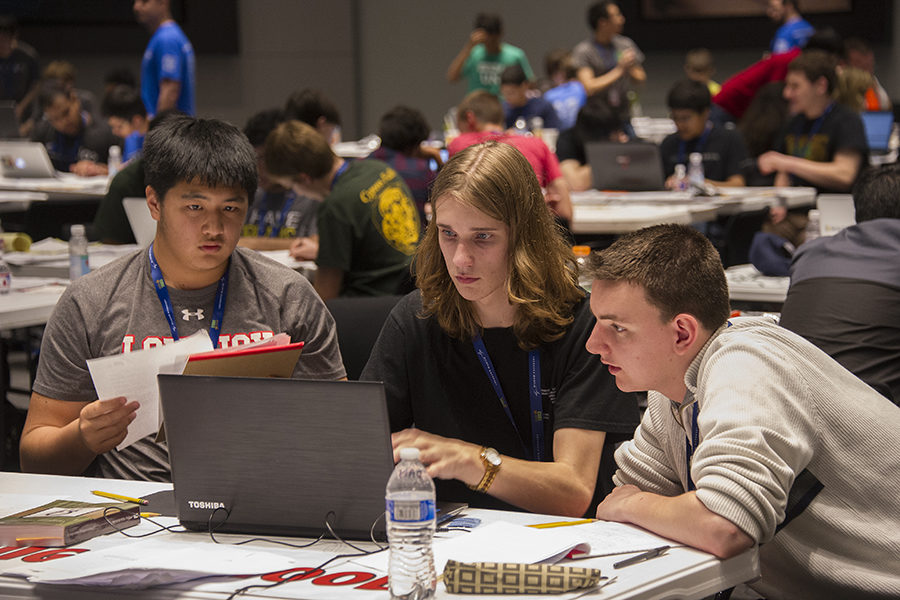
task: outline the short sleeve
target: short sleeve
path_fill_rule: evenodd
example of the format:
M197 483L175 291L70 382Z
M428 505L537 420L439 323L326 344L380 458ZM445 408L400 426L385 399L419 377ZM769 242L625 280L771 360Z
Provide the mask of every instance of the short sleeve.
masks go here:
M292 338L304 342L304 347L293 374L293 378L336 379L347 377L339 347L336 326L332 316L307 280L299 277L295 285L287 287L287 297L284 304L294 312L286 317L294 323ZM299 300L290 304L291 297Z
M183 72L185 59L182 50L181 41L174 37L161 39L157 48L159 69L159 80L169 79L180 81L182 78L181 73Z

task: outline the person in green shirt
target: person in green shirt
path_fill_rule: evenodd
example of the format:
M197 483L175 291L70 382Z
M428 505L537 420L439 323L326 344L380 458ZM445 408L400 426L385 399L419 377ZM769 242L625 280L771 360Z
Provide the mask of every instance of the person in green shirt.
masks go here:
M447 78L452 84L464 77L468 84L467 93L483 89L500 96L500 77L503 70L508 66L519 65L523 69L529 81L534 81L534 75L524 51L517 47L502 42L503 32L502 21L499 15L491 13L479 13L476 17L473 30L459 54L454 58L448 69Z

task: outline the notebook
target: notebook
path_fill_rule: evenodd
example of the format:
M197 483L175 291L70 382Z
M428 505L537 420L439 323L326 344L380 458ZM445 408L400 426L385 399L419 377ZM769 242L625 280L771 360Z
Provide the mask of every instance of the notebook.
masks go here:
M663 190L664 184L660 151L656 144L641 142L620 143L612 142L592 142L585 145L586 156L592 172L593 188L600 190L647 191Z
M871 152L887 152L889 149L889 142L894 120L894 116L892 112L888 111L868 111L860 113L861 115L869 148Z
M51 162L45 146L39 142L15 141L0 141L0 174L5 177L12 178L56 178L57 174Z
M141 247L147 247L154 239L156 232L156 222L152 217L150 213L146 198L128 197L121 200L130 226L136 241Z
M279 535L315 537L326 531L326 517L337 534L347 539L368 540L374 523L375 539L385 539L384 508L385 487L394 467L383 384L374 382L349 382L267 378L214 377L160 374L158 382L170 458L177 516L186 529L208 531L211 514L217 531L262 535Z

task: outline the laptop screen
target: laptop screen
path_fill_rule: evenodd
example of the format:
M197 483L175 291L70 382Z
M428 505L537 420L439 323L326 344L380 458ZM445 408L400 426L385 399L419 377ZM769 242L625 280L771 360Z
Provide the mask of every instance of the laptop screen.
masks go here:
M373 528L375 537L384 539L384 490L394 466L383 383L318 381L295 379L158 375L158 383L165 422L177 513L183 526L204 531L212 524L217 530L262 535L318 536L326 530L326 520L339 535L351 539L368 539Z
M863 123L869 148L876 151L888 151L890 137L894 120L892 112L886 111L870 111L861 113Z

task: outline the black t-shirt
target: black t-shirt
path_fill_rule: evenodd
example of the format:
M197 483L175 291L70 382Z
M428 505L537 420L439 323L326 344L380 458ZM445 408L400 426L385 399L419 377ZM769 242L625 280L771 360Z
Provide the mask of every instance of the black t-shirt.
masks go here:
M384 381L392 432L414 426L427 432L494 448L507 457L526 458L523 444L531 448L530 404L528 390L528 353L520 349L510 328L486 329L482 336L522 438L516 433L476 355L471 341L453 340L442 331L434 318L423 319L417 316L422 308L420 292L415 291L400 301L389 316L362 374L361 380ZM550 417L545 422L545 460L552 460L552 432L563 427L607 432L592 509L612 487L611 477L615 469L613 454L615 444L632 436L639 419L636 396L618 391L613 378L597 357L588 353L585 344L595 321L586 298L574 308L574 321L561 339L540 348L541 384L544 412ZM460 481L435 480L439 500L468 502L471 506L517 510L487 494L475 493Z
M574 128L570 128L561 132L557 138L556 153L560 162L567 160L576 160L579 164L583 165L587 163L586 155L583 143Z
M660 147L665 178L673 175L676 164L684 164L687 168L689 155L694 152L700 152L703 156L704 175L707 179L715 181L724 181L733 175L742 173L742 168L747 159L747 150L740 133L735 130L714 126L710 132L704 144L700 147L701 136L684 143L683 152L680 152L681 140L677 133L671 134L661 142Z
M808 136L818 119L808 119L802 114L798 114L788 121L780 137L776 150L782 153L818 162L831 162L838 151L854 151L861 154L859 173L868 162L868 154L869 150L862 121L859 115L843 105L836 103L822 121L817 130L813 132L812 141ZM816 187L820 193L843 192L848 190L838 190L817 186L798 177L792 176L792 185L801 186Z

